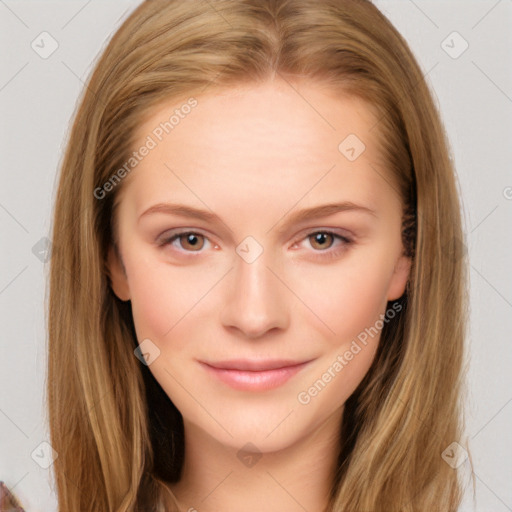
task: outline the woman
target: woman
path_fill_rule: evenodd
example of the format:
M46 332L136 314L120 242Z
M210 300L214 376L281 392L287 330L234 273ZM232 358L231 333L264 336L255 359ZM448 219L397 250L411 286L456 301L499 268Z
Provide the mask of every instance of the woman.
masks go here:
M371 2L356 0L218 0L206 3L154 0L142 3L115 34L95 66L75 118L62 167L55 209L50 283L48 404L52 445L59 455L54 464L60 510L199 510L420 511L457 509L462 493L456 469L465 457L460 400L467 299L463 239L455 178L441 122L421 72L405 41Z

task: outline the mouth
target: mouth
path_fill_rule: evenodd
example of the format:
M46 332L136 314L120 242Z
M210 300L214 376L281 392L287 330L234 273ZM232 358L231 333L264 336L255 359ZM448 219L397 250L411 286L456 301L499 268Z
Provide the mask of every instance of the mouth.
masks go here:
M252 360L230 360L228 361L209 362L199 361L199 362L209 374L215 377L231 387L238 390L249 391L263 391L276 388L284 384L313 360L300 361L284 360L264 360L260 361Z

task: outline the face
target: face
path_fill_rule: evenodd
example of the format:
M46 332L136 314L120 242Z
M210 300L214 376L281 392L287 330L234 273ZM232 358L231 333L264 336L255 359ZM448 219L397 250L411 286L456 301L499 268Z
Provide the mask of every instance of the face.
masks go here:
M117 211L120 262L112 250L108 257L113 289L120 299L131 301L137 337L153 375L183 416L186 428L202 431L224 444L238 449L250 441L262 452L283 449L315 431L330 418L341 416L343 405L367 373L374 357L389 300L398 299L404 291L410 268L401 243L401 202L385 175L372 126L377 122L369 107L357 99L336 95L317 84L302 82L291 87L286 82L276 81L212 92L196 97L197 106L180 110L187 100L171 102L152 111L138 130L135 147L153 146L124 181ZM163 133L161 127L177 109L182 112L178 123Z

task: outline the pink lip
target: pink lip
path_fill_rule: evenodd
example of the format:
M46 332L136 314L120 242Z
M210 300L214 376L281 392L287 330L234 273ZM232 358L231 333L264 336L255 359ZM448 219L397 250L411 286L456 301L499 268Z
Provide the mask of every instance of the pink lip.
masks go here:
M230 360L228 361L210 362L208 363L200 361L201 365L212 374L225 383L236 389L248 391L262 391L275 388L282 385L307 365L310 361L301 362L286 360L267 360L263 361L245 360Z

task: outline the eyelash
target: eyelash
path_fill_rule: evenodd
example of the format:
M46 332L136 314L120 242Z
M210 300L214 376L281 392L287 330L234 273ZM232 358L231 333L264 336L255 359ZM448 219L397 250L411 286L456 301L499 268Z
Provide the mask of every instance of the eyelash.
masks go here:
M353 240L348 237L327 229L323 230L316 230L308 233L302 238L294 243L294 245L313 236L313 235L322 234L330 235L336 240L343 242L341 248L333 249L332 246L324 250L312 250L316 253L315 258L324 259L330 259L338 257L343 252L353 243ZM172 245L173 242L183 235L197 235L209 240L207 236L200 233L201 232L184 230L175 233L162 239L158 244L161 247ZM184 250L184 252L191 255L195 252L200 255L202 251L190 251Z

